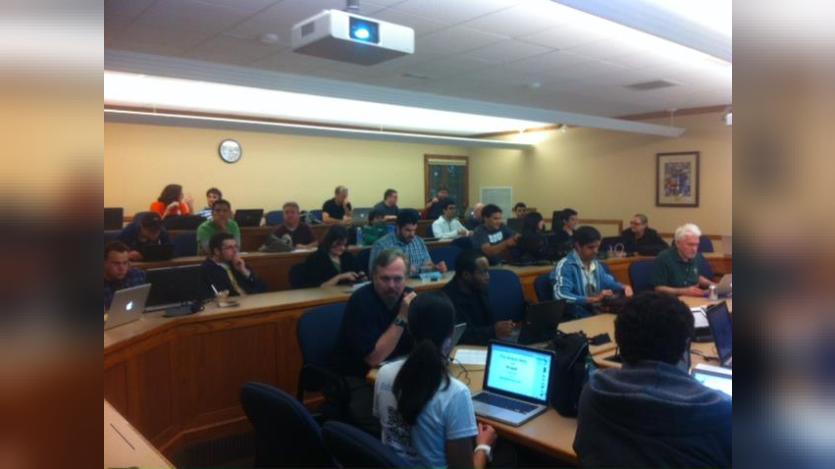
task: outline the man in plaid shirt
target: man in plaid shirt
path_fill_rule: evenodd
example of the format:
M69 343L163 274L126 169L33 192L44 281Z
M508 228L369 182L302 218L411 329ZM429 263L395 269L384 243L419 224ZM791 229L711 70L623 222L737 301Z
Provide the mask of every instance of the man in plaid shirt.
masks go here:
M369 259L369 273L375 259L383 250L392 248L402 250L406 255L410 264L410 277L419 274L421 268L438 271L443 273L448 270L444 261L434 265L431 259L424 241L416 235L419 216L417 211L410 209L400 211L397 217L395 232L382 237L374 243Z

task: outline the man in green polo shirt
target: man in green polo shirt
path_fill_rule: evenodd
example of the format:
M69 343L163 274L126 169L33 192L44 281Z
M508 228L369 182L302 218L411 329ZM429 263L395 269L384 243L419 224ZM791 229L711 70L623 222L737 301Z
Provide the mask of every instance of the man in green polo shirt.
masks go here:
M213 235L220 232L227 232L232 234L239 247L241 244L241 237L239 225L232 219L231 203L224 199L219 199L212 204L212 218L202 223L198 228L196 233L197 243L197 252L201 255L211 254L209 247L209 242Z
M700 297L704 296L704 290L714 283L700 274L698 268L700 262L704 262L702 256L698 251L701 232L696 225L689 223L676 228L673 246L661 252L656 258L651 283L657 292L678 296L693 296Z

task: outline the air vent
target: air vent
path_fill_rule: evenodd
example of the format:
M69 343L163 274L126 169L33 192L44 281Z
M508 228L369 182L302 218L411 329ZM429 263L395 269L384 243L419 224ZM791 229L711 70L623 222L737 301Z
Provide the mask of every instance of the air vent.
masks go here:
M665 80L655 80L651 81L643 82L626 85L625 87L630 89L642 91L658 89L668 87L676 86L676 84Z

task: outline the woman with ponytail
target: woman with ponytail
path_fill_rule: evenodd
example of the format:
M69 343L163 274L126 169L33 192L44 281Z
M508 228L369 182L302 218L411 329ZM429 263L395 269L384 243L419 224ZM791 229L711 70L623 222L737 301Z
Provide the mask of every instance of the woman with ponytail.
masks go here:
M382 441L400 455L411 467L452 468L486 468L491 449L496 440L495 430L489 425L477 424L469 389L466 385L449 375L447 371L448 355L451 351L454 325L454 306L444 294L425 293L415 297L410 306L408 316L408 328L414 340L414 347L408 357L385 365L378 372L375 384L374 413L380 420L382 428Z

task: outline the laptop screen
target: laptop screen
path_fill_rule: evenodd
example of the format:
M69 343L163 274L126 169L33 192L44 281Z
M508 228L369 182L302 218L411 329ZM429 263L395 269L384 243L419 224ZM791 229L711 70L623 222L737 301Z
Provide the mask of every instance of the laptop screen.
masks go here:
M732 344L733 340L732 325L732 321L725 302L722 302L707 309L706 314L710 328L714 338L718 354L721 360L724 361L732 355Z
M693 377L699 382L707 387L717 390L732 397L732 376L708 371L697 368L693 370Z
M488 359L485 380L485 389L524 398L546 404L549 396L550 377L553 355L547 351L537 350L500 343L490 342L488 352Z

